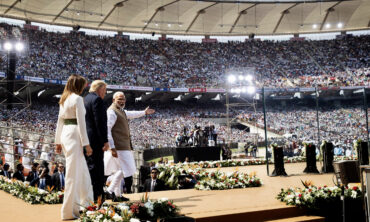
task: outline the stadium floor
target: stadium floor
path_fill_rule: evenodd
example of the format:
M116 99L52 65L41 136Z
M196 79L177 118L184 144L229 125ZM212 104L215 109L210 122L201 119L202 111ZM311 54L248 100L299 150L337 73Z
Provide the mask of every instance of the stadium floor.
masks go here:
M275 199L276 194L283 188L292 187L302 187L301 180L311 180L316 186L333 185L333 174L306 174L302 173L307 163L294 163L285 165L286 171L291 176L285 177L270 177L266 175L266 165L223 168L219 170L226 172L234 171L236 169L242 172L256 172L257 176L262 179L263 187L217 191L198 191L194 189L177 191L166 191L151 193L148 198L155 199L165 197L173 200L181 209L181 213L198 219L221 215L233 214L271 209L284 208L289 208L289 207ZM0 209L1 221L7 222L14 221L37 221L39 222L60 221L60 211L61 205L32 205L12 196L4 191L0 191ZM143 196L142 192L137 194L125 195L132 200L138 200ZM270 166L271 173L274 166ZM209 169L211 171L218 169ZM317 164L318 168L321 164Z

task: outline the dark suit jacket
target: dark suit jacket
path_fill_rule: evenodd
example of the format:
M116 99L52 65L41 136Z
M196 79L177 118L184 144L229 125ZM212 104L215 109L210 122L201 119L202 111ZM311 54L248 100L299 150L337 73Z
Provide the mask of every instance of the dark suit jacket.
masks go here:
M154 187L154 190L152 191L160 191L165 190L165 185L163 181L159 179L156 179L156 183ZM150 178L151 179L147 179L144 184L143 192L150 192L151 185L152 179Z
M52 182L51 177L50 175L46 175L45 178L45 188L43 189L47 190L48 185L51 189L52 186ZM38 180L38 187L40 187L40 180Z
M0 175L5 176L4 170L0 170ZM8 178L11 179L11 173L8 171L7 170Z
M51 177L52 186L54 186L54 190L59 190L57 191L61 190L61 187L60 174L61 173L58 172L54 173ZM65 177L65 172L64 174L64 179ZM63 188L64 190L64 187Z
M36 186L34 185L38 184L39 180L39 177L36 177L36 172L31 171L30 173L29 171L29 174L26 179L26 181L30 182L31 187L32 186Z
M25 181L25 176L24 178L23 172L18 171L14 173L13 176L14 179L19 180L23 182Z
M86 111L85 120L86 118L86 127L89 140L91 146L93 150L93 154L98 151L99 153L103 154L102 148L104 143L108 142L107 133L107 118L106 107L103 101L96 93L90 93L84 98L84 102Z

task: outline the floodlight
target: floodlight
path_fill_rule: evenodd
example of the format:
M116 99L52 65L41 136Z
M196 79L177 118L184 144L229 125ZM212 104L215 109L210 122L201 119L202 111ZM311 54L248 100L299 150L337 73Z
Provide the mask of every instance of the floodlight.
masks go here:
M241 82L244 78L244 76L240 75L238 77Z
M18 52L23 51L24 47L24 44L21 42L17 42L15 46L16 51L20 51Z
M339 22L337 25L338 28L342 28L343 27L343 23Z
M235 90L233 89L230 90L231 93L235 93Z
M256 88L253 86L248 86L247 89L246 88L248 94L254 94L256 92Z
M234 83L236 81L236 77L234 75L230 75L229 77L228 75L228 82L230 83Z
M245 80L250 81L254 80L253 79L253 76L251 75L247 75L246 77L245 75Z
M10 42L6 42L4 45L4 49L8 51L12 50L12 44Z
M246 87L242 87L241 90L242 93L246 93L247 92L247 88Z
M315 29L317 28L317 24L313 24L312 28Z
M238 89L235 89L235 93L241 94L239 93L241 93L241 89L240 88L236 88Z
M328 22L325 26L327 29L331 27L331 24L329 23Z

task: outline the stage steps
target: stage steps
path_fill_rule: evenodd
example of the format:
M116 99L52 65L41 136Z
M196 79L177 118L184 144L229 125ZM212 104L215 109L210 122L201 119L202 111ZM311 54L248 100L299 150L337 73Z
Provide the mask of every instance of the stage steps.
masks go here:
M294 222L298 221L307 222L324 222L326 218L315 216L310 216L306 215L306 211L300 208L288 206L279 208L260 210L229 214L208 216L206 215L192 215L196 220L196 222L228 222L232 221L235 222L239 221L242 222L246 221L251 222L278 222L276 221L283 222Z

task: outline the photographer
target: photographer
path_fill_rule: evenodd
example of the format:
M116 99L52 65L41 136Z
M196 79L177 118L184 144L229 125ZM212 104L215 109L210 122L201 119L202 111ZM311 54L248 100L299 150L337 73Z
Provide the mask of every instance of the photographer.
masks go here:
M193 175L186 174L186 173L184 170L181 175L178 177L179 185L179 189L190 189L194 188L194 187L197 182L197 178Z

